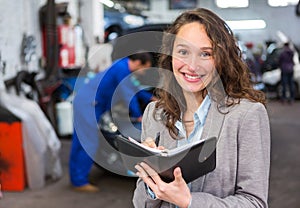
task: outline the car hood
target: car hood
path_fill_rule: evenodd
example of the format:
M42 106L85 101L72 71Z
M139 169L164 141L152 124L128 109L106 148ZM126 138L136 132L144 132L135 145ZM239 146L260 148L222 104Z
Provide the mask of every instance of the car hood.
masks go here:
M265 72L262 76L262 79L263 83L270 85L275 85L279 83L281 78L281 70L278 68L273 70ZM300 84L300 64L298 63L294 65L294 80Z

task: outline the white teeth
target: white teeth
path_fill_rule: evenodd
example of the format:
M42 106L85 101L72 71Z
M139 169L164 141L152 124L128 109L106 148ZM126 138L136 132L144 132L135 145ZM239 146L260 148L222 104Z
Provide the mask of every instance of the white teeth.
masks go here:
M192 75L185 74L185 78L186 77L190 79L198 79L202 77L200 75L196 76L192 76Z

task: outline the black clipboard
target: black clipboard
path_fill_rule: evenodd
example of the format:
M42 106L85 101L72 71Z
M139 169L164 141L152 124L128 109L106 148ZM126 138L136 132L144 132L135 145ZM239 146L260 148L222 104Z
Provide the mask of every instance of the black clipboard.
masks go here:
M164 152L151 151L131 141L127 138L121 135L116 135L115 140L116 147L121 155L123 162L125 167L134 172L138 171L133 167L138 163L145 162L158 172L161 178L166 182L170 182L174 180L173 172L176 167L180 167L182 172L183 177L187 183L192 181L214 170L216 166L216 149L217 137L211 137L206 139L206 140L173 149L168 152Z

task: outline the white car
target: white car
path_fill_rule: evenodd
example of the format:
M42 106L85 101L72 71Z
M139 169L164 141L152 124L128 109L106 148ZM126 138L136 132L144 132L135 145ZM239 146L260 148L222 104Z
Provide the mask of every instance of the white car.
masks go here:
M279 98L280 98L282 92L281 79L281 70L278 68L273 70L265 72L262 76L262 80L265 85L267 89L267 92L274 91L272 92L276 92L276 97ZM300 98L300 66L299 59L298 59L294 62L296 63L294 66L294 84L295 98Z

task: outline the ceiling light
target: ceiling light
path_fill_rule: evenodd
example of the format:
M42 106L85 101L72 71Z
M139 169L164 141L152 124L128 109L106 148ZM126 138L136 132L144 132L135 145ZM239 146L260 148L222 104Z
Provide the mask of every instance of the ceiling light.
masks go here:
M248 7L249 5L249 0L216 0L216 3L218 7L223 8L233 8L231 7L237 8Z
M266 26L266 22L263 20L238 20L236 21L226 21L226 22L231 29L234 30L239 30L256 29L264 29Z
M114 6L114 2L110 0L99 0L100 3L104 4L108 7L112 8Z
M278 7L283 6L281 7L291 5L296 5L298 2L298 0L268 0L268 4L273 7Z

